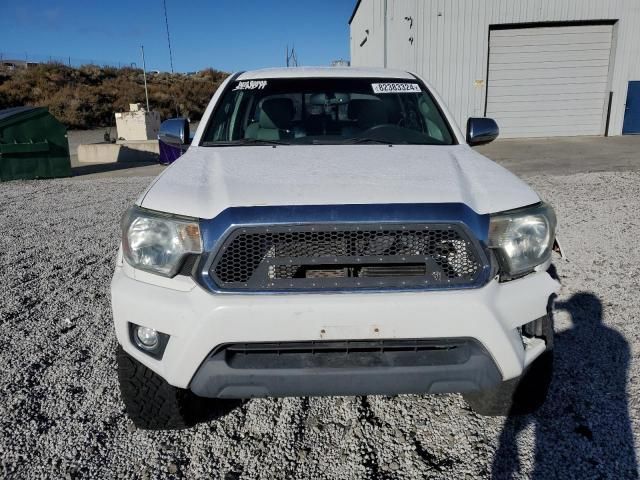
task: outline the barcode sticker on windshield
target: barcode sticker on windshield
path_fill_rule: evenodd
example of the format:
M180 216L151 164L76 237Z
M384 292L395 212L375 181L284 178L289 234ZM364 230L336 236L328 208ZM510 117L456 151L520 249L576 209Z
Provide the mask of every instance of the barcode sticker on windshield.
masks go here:
M372 83L373 92L377 94L388 93L420 93L421 91L420 86L415 83Z

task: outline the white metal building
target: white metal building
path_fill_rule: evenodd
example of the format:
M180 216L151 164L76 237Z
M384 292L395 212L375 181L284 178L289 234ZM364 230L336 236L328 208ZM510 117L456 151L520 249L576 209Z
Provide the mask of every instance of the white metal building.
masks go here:
M382 66L405 69L423 76L440 92L462 128L470 116L487 116L497 119L503 137L523 137L622 134L625 117L640 115L640 102L636 102L637 112L625 108L630 82L640 80L640 0L358 0L350 20L351 36L351 61L353 66Z

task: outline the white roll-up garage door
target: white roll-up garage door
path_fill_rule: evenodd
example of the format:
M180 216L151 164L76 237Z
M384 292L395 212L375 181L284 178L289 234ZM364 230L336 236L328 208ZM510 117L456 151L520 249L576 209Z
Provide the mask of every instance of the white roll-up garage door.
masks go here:
M608 101L608 79L612 40L612 25L584 25L572 26L503 29L490 31L489 71L487 87L487 116L496 119L501 131L501 137L534 137L588 135L603 135Z

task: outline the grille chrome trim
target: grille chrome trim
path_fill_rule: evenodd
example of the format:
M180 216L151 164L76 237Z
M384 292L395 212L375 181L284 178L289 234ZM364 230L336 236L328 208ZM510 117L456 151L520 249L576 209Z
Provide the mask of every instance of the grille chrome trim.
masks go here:
M260 225L234 226L219 243L217 251L211 252L204 266L203 274L213 281L207 285L214 291L225 293L312 293L420 290L462 289L482 287L490 278L491 268L487 252L463 222L413 223L359 223ZM349 275L314 275L310 278L298 278L295 267L316 270L333 267L337 269L345 268ZM389 271L424 264L425 275L421 276L413 272L407 276L393 274L386 276L379 274L385 267ZM367 267L374 271L379 266L378 274L368 274Z

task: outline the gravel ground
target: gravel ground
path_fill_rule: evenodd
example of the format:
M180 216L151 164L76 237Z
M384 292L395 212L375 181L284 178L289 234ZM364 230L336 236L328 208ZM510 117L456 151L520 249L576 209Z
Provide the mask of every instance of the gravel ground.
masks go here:
M378 397L261 399L247 402L224 418L181 432L148 432L136 430L124 414L118 391L113 353L116 343L111 321L109 285L118 238L118 216L152 179L132 178L14 182L0 185L0 418L0 474L4 478L72 478L79 477L268 479L273 478L564 478L637 478L640 447L640 308L638 297L640 266L638 211L640 207L640 173L626 172L526 178L556 207L561 223L560 235L569 260L556 262L564 284L556 309L556 370L549 399L537 415L520 418L484 418L473 414L459 395Z

